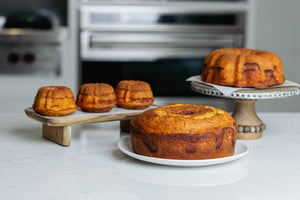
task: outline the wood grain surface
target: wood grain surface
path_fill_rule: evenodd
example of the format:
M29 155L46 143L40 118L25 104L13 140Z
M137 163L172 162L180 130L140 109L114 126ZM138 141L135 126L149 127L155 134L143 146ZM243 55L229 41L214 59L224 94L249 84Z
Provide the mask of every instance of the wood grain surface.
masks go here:
M25 109L25 112L27 116L48 126L67 126L81 124L85 124L101 122L110 121L118 121L131 119L134 116L136 116L149 109L155 108L159 106L156 105L151 105L153 106L149 106L147 109L139 110L132 110L115 107L109 112L103 113L92 113L84 112L80 110L78 110L71 114L66 116L58 117L54 117L44 116L37 113L30 107Z

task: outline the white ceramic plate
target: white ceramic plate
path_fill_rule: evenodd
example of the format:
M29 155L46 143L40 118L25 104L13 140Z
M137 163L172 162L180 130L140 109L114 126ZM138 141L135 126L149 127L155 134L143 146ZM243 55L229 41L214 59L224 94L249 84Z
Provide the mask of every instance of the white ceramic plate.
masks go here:
M142 161L159 164L163 165L176 166L183 166L187 167L200 166L206 166L211 165L220 164L236 160L244 156L248 153L249 149L246 145L237 140L235 152L236 153L232 156L226 157L213 159L197 160L187 160L169 159L157 158L146 156L141 155L134 153L132 149L131 140L130 136L126 136L122 138L121 138L119 142L118 141L118 146L121 151L129 156Z

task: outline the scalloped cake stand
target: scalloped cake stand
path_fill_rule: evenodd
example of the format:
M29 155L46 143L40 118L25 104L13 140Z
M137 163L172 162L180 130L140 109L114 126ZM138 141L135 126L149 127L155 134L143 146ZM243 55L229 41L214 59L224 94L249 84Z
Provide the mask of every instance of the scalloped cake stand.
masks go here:
M236 104L234 111L232 115L238 124L238 139L243 139L248 140L261 138L263 134L263 130L267 127L257 115L255 109L255 101L262 99L271 99L287 97L300 94L300 89L296 86L288 86L272 88L262 89L242 89L234 92L228 95L224 95L223 93L211 86L206 85L201 83L192 81L191 86L192 90L198 93L219 97L231 98L235 100Z

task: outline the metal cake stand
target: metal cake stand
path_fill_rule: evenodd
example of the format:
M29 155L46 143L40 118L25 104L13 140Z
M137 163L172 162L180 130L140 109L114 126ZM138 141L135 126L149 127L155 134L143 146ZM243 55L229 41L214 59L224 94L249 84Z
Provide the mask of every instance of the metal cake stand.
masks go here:
M262 120L257 116L255 109L255 101L263 99L271 99L287 97L300 94L300 87L294 86L286 86L273 88L261 89L241 89L232 93L228 95L224 95L223 93L212 86L206 85L198 82L192 81L191 86L192 90L199 93L212 96L228 98L234 99L236 103L234 111L232 116L238 124L238 139L244 139L248 140L261 138L266 127Z

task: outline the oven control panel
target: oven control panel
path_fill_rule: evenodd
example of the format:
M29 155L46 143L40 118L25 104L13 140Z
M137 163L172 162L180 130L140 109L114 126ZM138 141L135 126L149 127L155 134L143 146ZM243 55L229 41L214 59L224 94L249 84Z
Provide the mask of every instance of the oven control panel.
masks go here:
M0 74L28 74L45 75L49 76L49 74L55 75L59 75L60 67L60 49L55 47L48 46L48 45L44 46L28 45L7 44L5 45L0 45L0 60L1 64L0 69Z
M7 74L14 74L33 75L49 77L50 76L56 76L60 75L62 59L62 49L64 45L67 33L65 28L61 27L57 27L56 29L50 30L21 29L17 28L6 28L0 31L0 75Z

